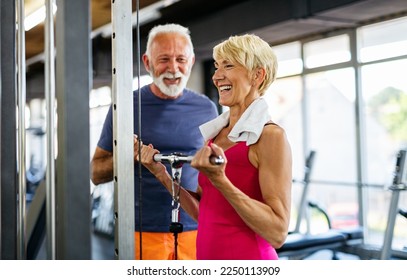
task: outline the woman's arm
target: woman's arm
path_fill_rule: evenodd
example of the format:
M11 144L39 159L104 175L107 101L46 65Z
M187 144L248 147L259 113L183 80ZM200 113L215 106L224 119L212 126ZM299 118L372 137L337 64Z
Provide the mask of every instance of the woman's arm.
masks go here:
M198 158L194 161L191 164L199 169L206 174L211 181L224 196L233 207L246 224L254 231L267 240L274 248L278 248L282 246L287 236L290 217L291 199L292 169L291 150L284 131L281 127L271 125L265 127L261 137L258 142L250 147L249 158L252 164L259 169L259 178L260 186L264 203L251 198L234 186L226 176L224 172L224 166L210 166L206 165L205 160L210 154L221 155L225 157L221 148L216 145L212 145L212 149L203 149Z

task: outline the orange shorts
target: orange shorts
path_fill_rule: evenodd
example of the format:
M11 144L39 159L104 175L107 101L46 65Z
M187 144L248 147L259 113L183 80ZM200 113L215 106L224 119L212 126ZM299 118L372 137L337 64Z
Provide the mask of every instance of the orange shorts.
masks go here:
M172 233L143 232L142 233L142 260L173 260L175 256L174 243L174 234ZM188 231L179 233L177 237L178 244L177 249L177 260L196 260L196 240L197 230L194 231ZM135 232L135 256L137 260L140 260L140 236L139 232Z

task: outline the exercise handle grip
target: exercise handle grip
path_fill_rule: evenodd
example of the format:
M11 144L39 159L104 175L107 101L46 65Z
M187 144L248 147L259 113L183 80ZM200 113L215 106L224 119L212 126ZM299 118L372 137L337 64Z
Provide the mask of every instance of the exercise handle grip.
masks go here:
M173 154L169 155L159 154L155 154L153 157L154 161L159 162L164 162L175 163L173 162L180 163L189 163L193 160L193 156L185 156ZM225 162L223 157L219 156L211 156L209 160L210 160L211 164L216 165L220 165L224 163Z
M192 160L193 156L186 156L178 155L170 154L172 155L155 154L153 158L155 162L167 162L171 163L175 162L182 163L190 163Z
M216 165L220 165L224 163L225 162L223 157L221 156L211 156L210 159L209 158L211 164Z

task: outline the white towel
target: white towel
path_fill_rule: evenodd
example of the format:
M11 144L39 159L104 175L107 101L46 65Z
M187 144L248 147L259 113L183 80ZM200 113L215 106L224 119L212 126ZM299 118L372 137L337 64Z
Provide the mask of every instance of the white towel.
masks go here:
M229 134L228 137L233 142L245 141L247 146L251 145L257 142L262 132L264 125L271 120L271 117L268 110L268 104L264 98L258 98L247 108ZM229 121L229 116L230 112L226 111L213 120L203 124L199 128L205 140L212 139L219 133L221 129L227 125Z

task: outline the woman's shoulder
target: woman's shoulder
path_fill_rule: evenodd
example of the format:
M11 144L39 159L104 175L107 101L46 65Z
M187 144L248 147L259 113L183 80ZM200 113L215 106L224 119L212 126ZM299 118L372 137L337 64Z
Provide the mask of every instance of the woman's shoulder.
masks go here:
M287 136L285 131L284 128L277 124L273 122L268 122L264 127L261 135L258 142L261 145L267 145L271 142L282 141L286 141Z
M281 134L281 133L285 134L285 129L276 123L272 121L268 121L270 122L265 123L263 130L263 133L275 135L273 134Z

